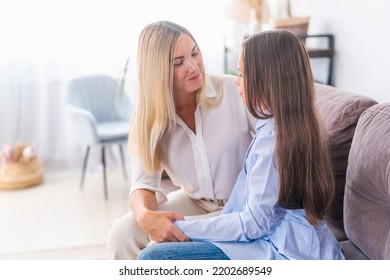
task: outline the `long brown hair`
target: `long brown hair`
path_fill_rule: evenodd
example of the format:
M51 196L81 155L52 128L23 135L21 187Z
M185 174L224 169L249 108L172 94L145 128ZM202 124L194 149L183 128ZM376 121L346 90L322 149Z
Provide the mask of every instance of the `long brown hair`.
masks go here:
M274 118L276 130L275 156L276 164L278 170L280 187L278 201L280 206L289 209L304 209L308 220L312 225L316 225L332 202L334 194L334 182L329 150L324 139L314 100L314 82L309 59L305 47L294 34L286 30L278 30L261 32L250 37L244 42L242 52L245 79L244 84L248 102L247 107L253 115L261 119Z

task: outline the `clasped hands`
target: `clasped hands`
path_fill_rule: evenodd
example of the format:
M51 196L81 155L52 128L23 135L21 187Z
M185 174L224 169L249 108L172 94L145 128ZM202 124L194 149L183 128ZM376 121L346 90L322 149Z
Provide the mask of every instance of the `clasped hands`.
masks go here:
M188 237L179 230L172 222L179 220L184 220L184 216L177 213L164 211L160 212L150 210L144 212L142 216L138 221L139 225L143 231L147 234L150 240L156 243L171 242L180 242L191 241Z

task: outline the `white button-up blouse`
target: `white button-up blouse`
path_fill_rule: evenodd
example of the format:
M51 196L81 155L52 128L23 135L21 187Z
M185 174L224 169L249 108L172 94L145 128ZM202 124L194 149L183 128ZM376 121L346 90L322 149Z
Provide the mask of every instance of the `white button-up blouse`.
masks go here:
M238 92L238 88L235 84L235 77L227 75L206 75L206 95L211 98L217 96L218 90L223 92L222 102L216 106L198 106L195 112L196 134L177 116L173 128L162 137L161 150L162 168L152 176L146 174L141 163L136 157L132 156L131 194L135 189L146 189L156 192L157 199L159 203L167 200L161 187L161 176L164 169L175 185L179 187L190 197L196 199L224 199L228 198L242 166L246 150L251 142L256 120L247 110Z

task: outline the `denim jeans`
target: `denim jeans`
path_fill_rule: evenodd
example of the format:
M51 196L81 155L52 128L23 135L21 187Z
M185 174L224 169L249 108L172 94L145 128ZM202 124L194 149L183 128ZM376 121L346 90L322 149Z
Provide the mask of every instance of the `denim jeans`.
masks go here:
M140 252L137 259L140 260L229 260L228 256L223 253L224 252L211 243L207 242L166 242L152 245L147 247Z

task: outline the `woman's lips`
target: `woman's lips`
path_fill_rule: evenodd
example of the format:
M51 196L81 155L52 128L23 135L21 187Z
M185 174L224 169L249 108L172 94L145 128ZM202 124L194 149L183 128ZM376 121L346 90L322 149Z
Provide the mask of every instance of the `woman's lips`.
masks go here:
M200 74L198 74L196 75L191 77L186 80L190 81L197 80L199 78Z

